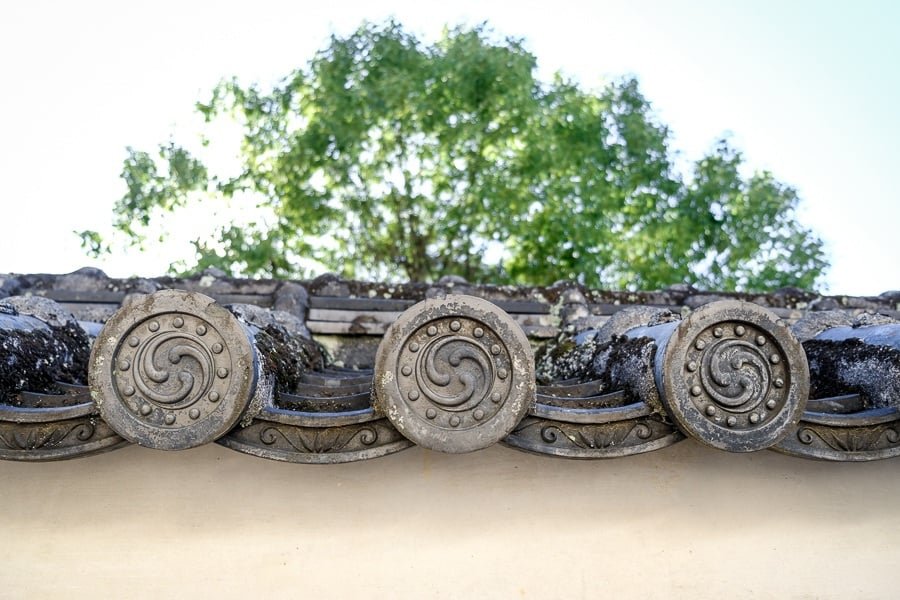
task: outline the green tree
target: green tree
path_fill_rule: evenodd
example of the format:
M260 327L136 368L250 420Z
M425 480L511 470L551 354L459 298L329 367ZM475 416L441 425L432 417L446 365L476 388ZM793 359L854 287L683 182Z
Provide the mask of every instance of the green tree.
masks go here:
M197 199L240 198L264 208L273 217L267 222L235 223L197 237L194 268L216 266L240 275L308 276L300 264L301 257L349 277L427 280L454 273L473 281L547 284L560 278L576 278L589 285L636 289L686 282L722 289L767 289L787 285L812 287L826 266L820 240L796 221L797 194L765 172L742 178L742 156L723 141L684 178L676 170L667 127L658 122L634 78L617 81L594 93L558 75L549 83L535 79L536 58L516 39L496 40L485 27L451 29L436 43L428 46L393 21L381 25L365 24L349 37L336 37L308 63L268 91L232 80L221 83L198 109L209 124L221 118L237 120L242 130L242 172L233 178L216 175L187 150L169 141L154 154L129 148L122 175L128 190L115 206L114 228L136 245L159 225L159 216ZM95 231L80 233L88 251L103 252L106 240Z

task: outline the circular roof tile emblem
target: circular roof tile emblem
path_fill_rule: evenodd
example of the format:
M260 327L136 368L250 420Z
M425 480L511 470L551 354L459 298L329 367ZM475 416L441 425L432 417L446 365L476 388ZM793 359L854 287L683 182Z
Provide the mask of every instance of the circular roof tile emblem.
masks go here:
M534 361L529 342L519 326L504 311L487 301L464 295L451 295L444 298L427 300L408 309L389 329L379 347L376 360L374 391L376 405L406 437L422 446L443 452L458 453L472 451L487 447L506 437L523 417L534 400L535 390Z
M213 441L226 433L234 426L248 405L256 384L256 353L246 330L228 311L203 294L166 290L146 296L143 300L121 309L105 325L92 351L89 383L101 416L122 437L140 445L166 450L191 448Z
M755 305L733 301L722 301L703 306L681 322L666 344L662 358L662 397L667 409L682 430L705 444L721 449L738 452L760 450L775 444L795 428L804 410L808 394L808 367L803 349L791 332L773 313Z

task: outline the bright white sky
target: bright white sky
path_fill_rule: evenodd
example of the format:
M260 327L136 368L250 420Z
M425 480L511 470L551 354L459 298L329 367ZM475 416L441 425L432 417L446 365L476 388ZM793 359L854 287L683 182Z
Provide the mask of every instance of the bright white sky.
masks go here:
M86 265L98 266L115 276L164 274L170 263L185 255L196 217L181 220L180 238L143 254L123 253L99 262L84 257L73 230L109 228L112 205L125 188L118 177L127 144L148 151L171 136L186 142L197 123L192 107L222 78L236 75L244 82L272 83L309 59L331 33L348 34L364 19L380 21L391 15L427 39L435 39L444 25L488 21L498 33L525 38L545 78L558 69L591 87L624 74L636 74L662 121L672 128L675 146L685 159L696 159L726 132L754 168L772 170L778 178L798 188L803 201L800 218L825 240L832 265L826 281L831 293L874 294L900 287L900 190L895 180L900 173L900 2L760 1L733 2L707 1L537 2L495 3L484 0L324 2L154 2L15 2L0 7L0 203L3 225L0 237L0 272L67 272Z

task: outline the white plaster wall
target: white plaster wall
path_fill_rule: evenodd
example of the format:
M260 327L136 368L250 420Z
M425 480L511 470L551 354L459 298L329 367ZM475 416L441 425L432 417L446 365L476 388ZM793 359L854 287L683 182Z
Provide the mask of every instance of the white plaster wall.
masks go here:
M349 465L305 466L261 460L213 445L186 452L168 453L131 447L92 458L49 464L0 463L0 595L13 598L86 597L169 598L178 597L371 598L697 598L888 598L900 596L900 459L864 464L828 464L787 457L770 452L733 456L688 441L654 453L606 461L571 461L534 456L501 447L456 457L415 448L389 457Z

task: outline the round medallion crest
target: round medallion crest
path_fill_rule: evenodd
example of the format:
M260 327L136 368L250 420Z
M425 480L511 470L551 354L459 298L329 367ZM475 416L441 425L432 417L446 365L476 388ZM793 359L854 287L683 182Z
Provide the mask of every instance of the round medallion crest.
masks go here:
M439 299L429 299L410 308L390 327L377 352L374 388L376 405L406 437L422 446L445 452L468 452L489 446L504 438L525 415L534 401L535 387L533 355L527 338L512 318L490 302L469 296L452 295Z

